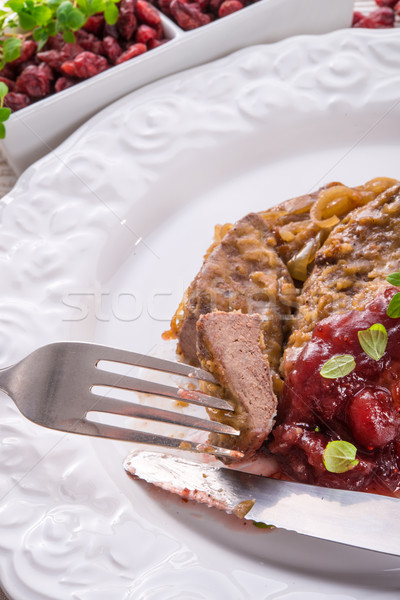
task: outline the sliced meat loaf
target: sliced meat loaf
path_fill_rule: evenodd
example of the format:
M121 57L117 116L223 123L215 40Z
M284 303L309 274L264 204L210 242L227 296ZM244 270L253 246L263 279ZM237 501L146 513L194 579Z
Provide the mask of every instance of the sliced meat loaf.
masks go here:
M283 374L287 375L305 343L310 339L315 324L330 315L354 309L363 309L382 287L388 285L385 280L387 275L400 269L400 185L395 185L364 206L354 210L332 231L323 245L316 255L313 271L305 283L300 296L298 312L293 322L293 329L284 356L282 367Z
M253 457L268 436L273 426L277 405L277 400L272 387L271 375L267 359L263 354L262 318L258 315L247 315L237 312L228 313L217 311L200 317L197 323L197 344L198 356L202 367L212 373L223 389L219 389L219 395L232 401L235 408L233 413L217 410L208 410L211 419L231 425L240 431L239 437L211 433L209 442L218 446L239 450L244 453L243 461L247 461ZM206 384L208 393L216 393L216 387Z
M283 341L296 300L297 292L286 267L270 243L270 229L267 222L259 215L251 213L234 225L206 258L200 271L188 289L180 308L175 332L179 343L178 350L186 361L198 364L196 345L196 324L200 316L216 310L227 312L238 310L245 314L259 314L262 319L261 327L265 343L265 353L274 372L278 371Z

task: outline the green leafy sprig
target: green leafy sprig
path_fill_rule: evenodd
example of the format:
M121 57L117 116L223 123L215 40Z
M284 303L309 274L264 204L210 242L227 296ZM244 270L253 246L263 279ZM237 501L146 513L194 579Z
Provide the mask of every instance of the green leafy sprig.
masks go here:
M6 134L5 125L4 127L4 122L7 121L11 113L11 109L4 106L4 101L5 97L8 92L8 86L4 82L0 82L0 139L4 139Z
M66 42L71 43L75 41L75 32L81 28L91 16L102 12L107 23L112 25L116 23L119 12L116 5L120 0L7 0L0 12L0 70L7 63L15 60L20 57L23 42L28 39L32 39L38 43L38 49L42 49L48 38L61 33Z

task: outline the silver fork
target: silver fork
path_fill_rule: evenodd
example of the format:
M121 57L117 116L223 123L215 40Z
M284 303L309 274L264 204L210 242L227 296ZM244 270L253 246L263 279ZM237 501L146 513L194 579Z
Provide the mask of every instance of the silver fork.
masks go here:
M0 388L11 397L22 414L35 423L48 428L79 434L209 453L224 456L238 457L242 455L236 451L129 428L100 423L90 419L90 412L108 413L179 425L211 432L238 435L239 431L227 425L201 418L94 393L93 388L100 386L108 388L110 394L116 389L133 391L170 398L206 407L231 411L233 407L226 400L206 395L199 391L166 385L127 375L123 375L101 368L104 360L110 369L113 363L117 363L146 368L214 383L211 373L187 365L132 352L94 344L78 342L57 342L39 348L18 363L0 371Z

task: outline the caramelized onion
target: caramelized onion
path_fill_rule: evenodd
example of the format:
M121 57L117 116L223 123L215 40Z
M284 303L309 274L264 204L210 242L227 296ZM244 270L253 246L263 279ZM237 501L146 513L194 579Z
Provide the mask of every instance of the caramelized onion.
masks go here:
M279 233L279 234L282 240L286 242L290 242L295 238L295 234L287 228L282 227L278 229Z
M307 279L308 273L308 266L314 261L316 253L320 246L321 238L321 231L314 239L310 239L294 257L287 262L287 267L292 278L303 282Z
M322 189L319 193L318 198L310 210L310 216L315 225L323 229L332 228L347 214L356 207L364 205L373 200L379 195L399 182L391 178L380 177L375 178L360 186L353 188L338 184Z
M372 200L385 191L399 182L396 179L381 177L375 178L356 188L355 189L361 192L362 204L365 204Z
M340 217L344 216L354 208L362 203L361 192L343 185L338 184L334 186L321 190L316 201L310 211L310 217L317 226L323 229L334 227L340 221Z

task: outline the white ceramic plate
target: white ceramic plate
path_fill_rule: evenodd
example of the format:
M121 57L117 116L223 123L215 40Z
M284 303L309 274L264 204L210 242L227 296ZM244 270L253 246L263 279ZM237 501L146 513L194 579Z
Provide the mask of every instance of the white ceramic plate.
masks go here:
M259 210L294 195L305 193L332 179L355 185L378 175L399 177L398 144L400 133L400 37L394 32L343 31L320 37L297 37L275 45L252 47L215 63L173 77L129 95L90 121L61 147L26 171L12 192L3 200L0 239L1 290L0 299L0 365L9 365L40 344L59 339L91 340L146 352L164 352L160 337L186 286L198 268L215 223L234 220L251 210ZM400 588L400 559L311 539L285 531L266 532L217 511L185 502L128 478L121 465L132 445L77 437L44 430L24 420L7 397L1 397L0 414L0 581L13 600L217 600L383 600L398 600Z

